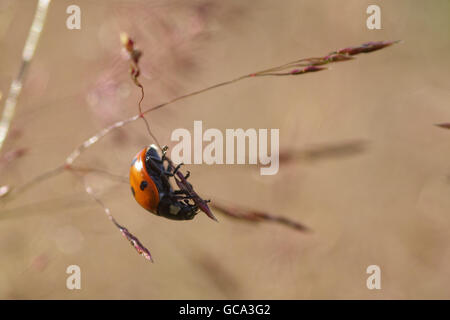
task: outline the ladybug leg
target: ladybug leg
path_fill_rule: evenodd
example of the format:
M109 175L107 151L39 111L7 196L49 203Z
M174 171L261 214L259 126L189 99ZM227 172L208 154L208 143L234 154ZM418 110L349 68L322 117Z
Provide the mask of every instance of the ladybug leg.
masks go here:
M176 200L185 200L194 199L194 196L193 196L188 192L184 190L176 190L171 193L171 197Z
M161 158L161 162L163 165L163 167L162 165L164 175L169 176L167 177L172 177L173 175L173 174L170 170L170 163L167 158L163 158L162 160ZM164 161L165 162L168 164L164 166Z
M184 164L185 163L179 163L181 164L177 165L173 171L174 172L169 171L171 170L169 169L165 171L165 175L170 176L168 177L173 177Z
M149 156L148 154L148 158L152 161L160 165L162 165L164 161L164 159L161 159L158 155L154 155L150 154Z
M172 174L176 174L181 167L182 165L183 167L184 163L181 163L177 165L174 170Z
M173 199L178 200L190 200L194 198L194 197L188 195L186 196L173 196Z
M195 204L190 204L188 200L183 200L184 203L190 208L191 208L192 211L195 212L198 210L198 206Z
M159 175L161 179L162 183L163 183L166 190L171 190L172 187L171 186L167 176L165 173L166 172L160 172L160 175Z
M189 193L187 191L183 190L177 190L173 191L173 194L177 195L181 194L185 195L189 195Z

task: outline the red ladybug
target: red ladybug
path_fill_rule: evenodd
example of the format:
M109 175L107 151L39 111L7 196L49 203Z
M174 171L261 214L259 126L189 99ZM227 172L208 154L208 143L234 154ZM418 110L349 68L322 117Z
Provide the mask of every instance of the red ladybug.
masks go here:
M194 218L198 211L198 205L188 203L192 196L181 190L173 190L169 180L176 173L180 166L178 166L171 172L168 165L164 168L164 161L167 161L164 152L161 159L156 146L151 145L150 147L142 149L135 157L131 163L130 174L130 182L132 194L138 203L145 209L159 216L174 220L190 220Z

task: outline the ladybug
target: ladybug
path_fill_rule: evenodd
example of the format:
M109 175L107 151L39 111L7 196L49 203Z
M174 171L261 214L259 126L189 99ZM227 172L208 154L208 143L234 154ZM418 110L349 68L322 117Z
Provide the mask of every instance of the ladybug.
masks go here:
M156 215L164 217L173 220L190 220L194 218L200 208L195 204L190 204L189 200L194 198L184 190L174 190L171 185L169 180L180 168L181 164L172 170L168 164L164 167L164 162L169 160L165 156L164 151L161 159L156 146L152 145L143 149L133 158L130 170L130 179L131 191L135 199L143 208ZM189 178L189 171L188 173L185 178Z

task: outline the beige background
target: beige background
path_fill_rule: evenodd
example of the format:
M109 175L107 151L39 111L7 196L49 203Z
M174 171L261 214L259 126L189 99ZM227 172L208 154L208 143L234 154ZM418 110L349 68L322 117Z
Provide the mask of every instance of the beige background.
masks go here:
M403 44L332 66L332 70L296 77L252 79L180 102L152 114L148 119L161 142L171 145L170 134L174 128L192 128L194 120L203 120L204 128L280 128L280 142L282 150L308 150L317 146L363 141L363 152L338 157L306 158L281 166L278 175L261 177L253 166L186 166L199 193L212 198L288 216L312 227L314 234L303 234L272 224L251 225L221 217L218 225L201 213L191 222L173 222L148 214L134 202L128 185L110 181L99 175L86 176L98 196L110 207L114 215L149 247L156 261L152 265L135 253L98 207L84 192L78 180L67 173L40 184L0 208L0 299L95 299L205 299L402 298L450 298L450 182L450 133L432 125L450 120L448 81L450 39L449 1L377 1L382 9L382 30L372 31L365 27L366 7L374 1L222 1L220 5L210 1L76 1L82 11L82 29L74 32L65 28L66 7L74 1L53 1L47 22L19 102L12 132L1 153L27 147L27 154L11 163L0 163L0 185L18 185L60 164L76 146L109 123L136 113L139 92L129 80L127 63L120 54L119 30L133 34L142 51L143 83L147 90L144 106L153 106L172 97L250 72L305 57L322 55L336 49L373 40L404 40ZM21 53L34 12L36 1L1 1L0 6L0 91L5 95L19 67ZM80 164L127 176L130 161L140 148L151 142L140 121L106 138L80 157ZM374 263L382 267L382 290L372 292L366 288L366 267ZM67 291L65 268L74 263L82 269L82 290Z

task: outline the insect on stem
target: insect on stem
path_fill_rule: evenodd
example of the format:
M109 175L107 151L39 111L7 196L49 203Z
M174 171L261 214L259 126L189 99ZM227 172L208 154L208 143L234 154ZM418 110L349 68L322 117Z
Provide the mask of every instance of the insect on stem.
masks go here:
M387 41L369 42L358 46L345 48L321 57L308 58L296 60L279 66L248 74L226 81L180 96L161 104L142 110L142 103L145 95L144 88L138 79L140 72L138 63L142 53L134 47L134 43L124 32L121 36L122 43L129 56L131 64L130 73L133 81L141 90L141 97L138 104L139 113L127 119L118 121L104 128L88 139L72 151L62 164L54 169L39 175L15 190L23 190L66 171L70 172L77 176L84 185L86 193L100 205L108 217L139 253L143 255L148 261L153 261L149 250L133 235L116 221L108 208L95 194L82 175L84 169L73 167L73 163L83 152L114 130L120 128L141 118L144 120L148 132L160 149L164 150L152 132L148 121L144 115L157 110L181 100L221 87L233 84L248 78L253 78L265 76L294 76L324 70L326 64L350 60L357 54L370 52L382 49L398 42L399 41ZM3 119L0 123L0 149L7 133L14 109L17 97L19 95L25 69L33 54L42 26L44 22L49 0L40 0L36 17L39 27L37 33L30 34L29 39L34 40L33 45L28 46L28 39L24 53L24 57L21 71L13 85L5 107ZM238 208L231 208L215 203L215 208L230 216L251 221L274 221L306 232L306 227L283 217L273 215L262 212L245 210ZM180 189L188 192L194 199L199 208L211 218L217 220L209 209L207 202L198 196L179 170L175 180ZM1 188L3 199L12 195L8 188ZM169 165L173 168L173 164L169 158ZM446 128L446 123L439 126Z

